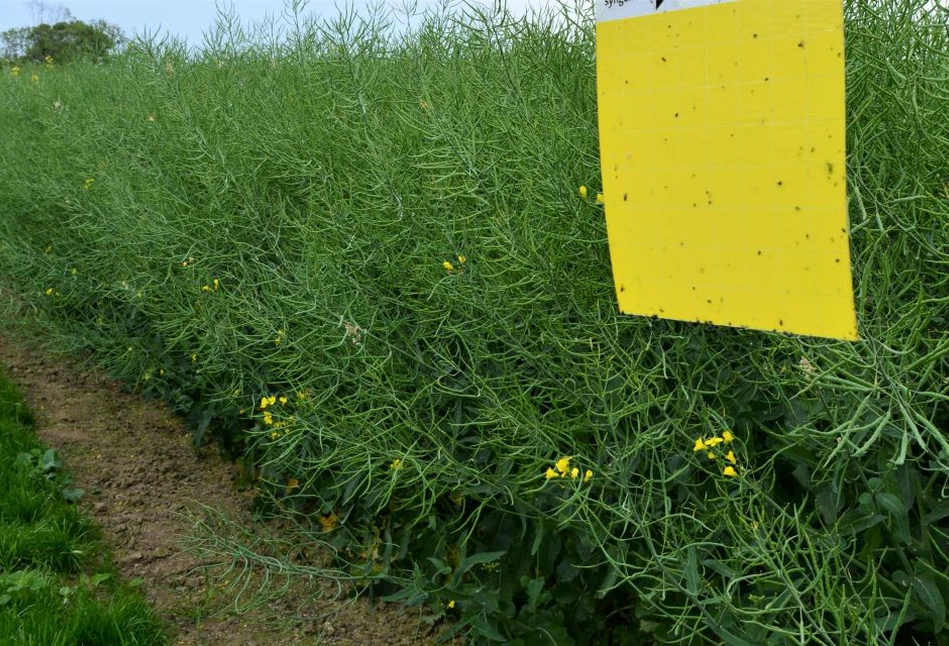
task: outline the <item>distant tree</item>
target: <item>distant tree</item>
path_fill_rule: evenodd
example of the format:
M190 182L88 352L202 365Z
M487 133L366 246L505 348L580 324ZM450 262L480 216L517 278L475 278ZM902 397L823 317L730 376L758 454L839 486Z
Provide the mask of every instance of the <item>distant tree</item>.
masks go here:
M15 61L23 58L30 43L30 33L32 28L28 27L20 28L10 29L0 33L0 59Z
M53 26L45 23L30 28L24 55L29 59L40 61L50 57L59 62L67 62L77 58L88 57L97 60L105 59L109 54L123 39L121 29L102 20L89 23L78 20L56 22Z

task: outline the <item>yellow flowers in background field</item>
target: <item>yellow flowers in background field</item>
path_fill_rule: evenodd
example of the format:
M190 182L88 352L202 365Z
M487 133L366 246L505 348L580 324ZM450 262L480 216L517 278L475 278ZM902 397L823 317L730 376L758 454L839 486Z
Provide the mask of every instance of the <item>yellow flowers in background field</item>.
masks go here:
M269 428L269 435L270 439L275 440L289 433L295 421L295 416L277 413L278 417L282 415L282 419L275 419L274 409L281 407L286 406L290 403L290 399L285 396L272 395L268 396L262 396L257 407L261 413L261 420L264 425Z
M442 262L442 267L449 273L458 272L462 272L464 269L464 265L466 261L466 257L463 255L456 255L457 262L457 266L450 261L446 260Z
M720 456L713 449L718 446L724 444L729 444L735 440L734 435L727 429L722 432L721 436L716 436L709 438L700 437L696 439L693 448L693 452L706 451L709 460L717 460ZM733 451L729 450L723 457L724 461L727 463L722 472L726 477L736 477L739 475L736 468L738 460Z
M572 458L568 456L564 456L557 460L553 467L548 467L545 473L545 478L548 480L559 478L569 478L575 480L580 477L580 469L577 467L571 467L571 462ZM592 470L588 469L584 472L583 479L584 483L588 482L594 475Z
M13 66L11 70L11 74L14 78L18 77L20 72L20 68L17 66Z
M31 75L31 82L36 83L40 82L38 81L40 80L38 75L34 73L34 74Z
M94 182L95 182L95 178L87 177L84 182L83 188L86 190L89 190Z

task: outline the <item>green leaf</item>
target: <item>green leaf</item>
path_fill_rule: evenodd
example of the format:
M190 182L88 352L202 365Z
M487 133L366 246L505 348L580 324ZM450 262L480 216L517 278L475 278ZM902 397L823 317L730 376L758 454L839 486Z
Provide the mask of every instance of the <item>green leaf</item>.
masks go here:
M506 554L506 551L496 551L492 552L487 552L477 553L466 557L461 561L455 574L455 579L457 580L468 571L475 566L490 563L496 561Z
M884 521L886 516L879 514L867 514L863 509L854 509L845 513L840 519L837 524L837 530L844 536L854 535L866 530Z
M937 634L946 626L946 604L931 573L926 572L921 575L918 574L910 579L912 588L917 598L925 608L930 611L934 626L934 630Z
M62 491L63 497L69 502L74 503L79 501L84 495L84 490L80 488L64 488Z
M732 579L736 577L737 573L726 565L718 561L711 559L702 560L702 565L719 574L728 579Z
M832 481L821 485L817 491L815 497L818 510L824 522L828 525L832 525L837 522L838 517L840 496L836 482Z
M436 574L444 576L451 572L451 567L441 559L434 557L428 557L427 560L435 566L436 570Z
M530 579L526 576L521 578L521 583L528 595L527 608L532 612L536 611L538 604L542 598L545 582L542 577Z
M56 470L61 467L61 463L53 449L48 449L42 456L40 463L40 467L45 474Z
M907 511L901 499L893 493L877 493L875 497L877 504L882 508L894 516L905 515Z
M949 500L944 500L934 507L923 517L922 522L925 525L929 525L933 524L949 515Z

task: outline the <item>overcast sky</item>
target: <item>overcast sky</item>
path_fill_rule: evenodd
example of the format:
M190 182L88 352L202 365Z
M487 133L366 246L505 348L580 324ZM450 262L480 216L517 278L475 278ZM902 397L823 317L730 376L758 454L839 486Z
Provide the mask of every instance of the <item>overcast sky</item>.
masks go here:
M86 21L102 19L119 26L128 37L146 31L152 33L165 31L186 38L191 45L199 45L202 40L202 33L214 24L217 13L216 0L43 0L46 10L44 17L37 16L37 3L24 0L0 0L0 31L15 27L31 26L41 21L49 22L57 20L56 7L66 8L75 18ZM219 0L222 7L233 5L236 15L245 23L261 21L268 13L280 17L284 7L284 0ZM306 11L328 18L338 14L337 0L309 0ZM506 0L512 11L523 12L526 5L535 7L555 4L554 0ZM403 0L382 0L388 7L403 7ZM370 6L376 0L361 0L356 6ZM418 0L419 7L422 8L436 0Z

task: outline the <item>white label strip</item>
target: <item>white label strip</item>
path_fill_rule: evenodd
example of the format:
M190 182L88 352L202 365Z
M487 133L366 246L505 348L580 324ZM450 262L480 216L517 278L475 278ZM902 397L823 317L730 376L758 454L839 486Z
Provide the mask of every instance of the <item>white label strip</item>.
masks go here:
M738 0L597 0L597 22L643 16L658 13L687 9L733 1Z

